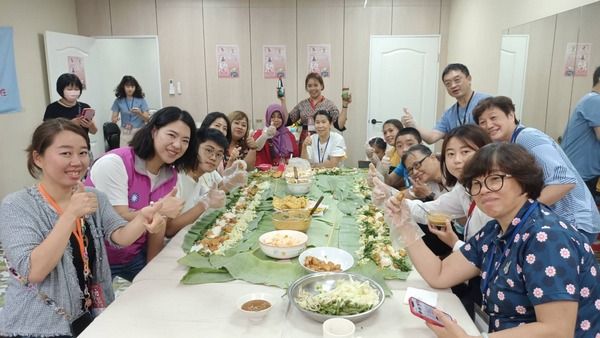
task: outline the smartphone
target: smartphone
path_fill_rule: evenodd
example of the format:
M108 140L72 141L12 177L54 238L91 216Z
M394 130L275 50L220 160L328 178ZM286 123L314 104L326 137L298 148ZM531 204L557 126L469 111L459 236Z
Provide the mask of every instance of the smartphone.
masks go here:
M79 115L90 121L92 120L95 115L95 110L91 108L84 108Z
M411 313L416 316L423 319L428 322L434 325L442 327L444 326L439 320L433 312L434 307L414 297L410 297L408 301ZM444 314L451 318L451 316L444 312Z

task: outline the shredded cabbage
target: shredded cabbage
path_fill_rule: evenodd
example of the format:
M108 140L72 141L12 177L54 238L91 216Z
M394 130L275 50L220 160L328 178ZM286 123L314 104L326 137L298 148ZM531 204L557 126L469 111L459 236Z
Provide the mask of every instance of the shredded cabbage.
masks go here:
M323 290L321 285L317 286L318 294L312 294L300 288L298 295L295 299L298 305L304 309L310 311L328 315L351 315L361 313L369 310L379 302L379 298L375 289L370 286L368 282L361 282L349 280L338 280L336 284L335 288L329 291Z

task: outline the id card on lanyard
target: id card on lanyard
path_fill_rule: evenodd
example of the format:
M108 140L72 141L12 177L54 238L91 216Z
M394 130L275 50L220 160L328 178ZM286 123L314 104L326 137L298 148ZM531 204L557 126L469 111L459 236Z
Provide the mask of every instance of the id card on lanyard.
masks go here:
M498 272L502 267L516 236L531 214L540 205L536 200L528 208L524 215L514 227L510 238L506 243L504 248L499 247L497 249L494 242L491 242L489 246L488 253L486 256L487 262L485 272L485 278L483 278L481 284L482 302L483 308L487 307L487 303L486 292L488 289L490 282L494 280L498 274ZM502 253L495 267L493 265L496 252L499 248Z

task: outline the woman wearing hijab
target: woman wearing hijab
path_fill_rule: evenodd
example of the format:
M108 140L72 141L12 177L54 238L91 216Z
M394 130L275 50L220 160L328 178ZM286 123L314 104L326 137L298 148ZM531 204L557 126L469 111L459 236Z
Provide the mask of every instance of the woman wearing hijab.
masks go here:
M269 164L276 166L282 163L287 163L290 157L299 157L298 144L294 136L284 124L287 119L287 115L281 105L277 104L272 104L267 107L265 118L265 129L260 129L255 132L253 136L257 143L256 165L265 164Z

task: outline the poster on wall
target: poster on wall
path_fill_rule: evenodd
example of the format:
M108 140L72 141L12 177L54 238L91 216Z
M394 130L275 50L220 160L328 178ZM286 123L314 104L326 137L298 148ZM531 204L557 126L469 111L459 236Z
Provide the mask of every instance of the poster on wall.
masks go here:
M589 62L591 58L591 53L592 43L576 43L572 42L567 44L565 57L564 76L587 76L589 68Z
M4 113L21 111L21 106L17 80L14 54L13 33L12 27L0 27L0 113Z
M222 45L218 44L216 47L216 52L218 72L218 79L237 78L240 76L240 51L238 45Z
M311 73L317 73L324 77L330 77L331 67L331 44L307 44L308 60L308 71Z
M286 75L286 65L287 61L286 54L286 47L283 45L263 45L263 75L264 79L276 79L280 77L284 78Z
M84 63L84 59L83 57L75 56L68 56L67 59L68 67L68 71L73 74L77 75L81 82L82 82L83 88L84 89L86 89L86 81Z

